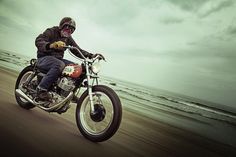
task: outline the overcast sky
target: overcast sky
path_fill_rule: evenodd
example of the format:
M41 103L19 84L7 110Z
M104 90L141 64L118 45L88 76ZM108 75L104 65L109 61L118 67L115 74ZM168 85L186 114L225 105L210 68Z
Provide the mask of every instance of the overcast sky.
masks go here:
M235 68L236 62L236 47L236 6L235 1L231 0L128 0L124 1L118 0L49 0L42 0L38 1L26 0L0 0L0 48L22 54L32 57L36 57L36 48L34 44L35 38L47 28L57 25L62 17L69 16L74 18L77 24L77 28L73 36L80 47L93 53L97 52L102 53L106 56L108 62L103 64L103 69L102 74L108 76L130 81L140 84L185 94L221 103L232 104L236 101L235 95L236 91L236 72ZM71 59L69 55L65 57Z

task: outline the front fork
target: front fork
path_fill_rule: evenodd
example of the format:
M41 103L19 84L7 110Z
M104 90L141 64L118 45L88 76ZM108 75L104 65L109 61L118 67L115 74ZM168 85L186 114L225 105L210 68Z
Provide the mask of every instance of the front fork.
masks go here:
M91 111L90 109L91 114L93 114L95 112L94 107L93 97L92 88L91 76L89 72L88 66L86 65L87 79L87 84L89 99L90 103L90 107Z

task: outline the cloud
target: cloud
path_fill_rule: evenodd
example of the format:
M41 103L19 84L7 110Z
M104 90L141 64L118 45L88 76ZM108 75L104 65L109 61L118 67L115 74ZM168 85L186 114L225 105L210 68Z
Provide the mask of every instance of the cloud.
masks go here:
M232 21L232 22L225 30L225 34L231 37L236 37L236 19L235 17Z
M175 17L166 17L160 20L160 22L164 24L174 24L181 23L185 20L183 18Z
M193 12L197 10L201 7L210 0L168 0L168 1L181 9L185 11L188 11Z
M85 11L88 13L88 17L96 24L101 25L105 27L120 27L127 23L134 18L139 15L140 11L142 11L142 8L144 8L149 4L148 1L146 5L144 2L144 6L141 7L141 6L138 1L132 0L129 1L124 1L126 2L120 1L90 1L82 3L86 8L89 4L90 6L89 11Z
M232 26L230 26L226 31L227 34L232 36L236 36L236 25Z
M198 17L203 18L204 18L210 15L220 11L226 8L231 7L234 3L234 1L232 0L196 0L168 0L169 2L182 10L188 12L190 12L197 15Z
M0 16L0 22L1 20L0 24L5 27L13 26L18 25L17 23L10 19L6 17L2 16Z
M31 32L30 26L25 23L20 23L15 20L8 17L2 16L0 16L0 32L14 32L29 33Z
M203 18L215 13L220 11L226 8L230 7L235 3L231 0L226 0L224 1L211 1L207 3L201 8L200 9L198 15L199 13L199 17Z
M225 24L224 28L222 28L219 30L210 34L205 37L204 36L205 40L208 40L212 42L224 42L222 43L226 42L227 44L232 43L234 43L236 40L236 17L234 17L229 24Z

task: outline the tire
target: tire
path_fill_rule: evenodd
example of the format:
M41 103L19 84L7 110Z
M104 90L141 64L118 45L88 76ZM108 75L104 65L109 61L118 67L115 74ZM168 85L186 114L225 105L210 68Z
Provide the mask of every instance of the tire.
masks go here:
M119 128L122 117L122 108L120 100L117 94L110 88L106 86L102 85L95 85L97 86L93 86L92 90L95 94L93 95L93 99L98 98L96 99L100 101L100 108L104 109L105 115L104 119L98 121L91 118L90 111L90 104L88 100L89 98L87 89L83 94L82 94L77 103L76 112L76 121L78 128L83 136L89 140L95 142L101 142L106 140L110 138L115 134L118 129ZM110 116L112 118L107 126L99 132L93 132L90 127L85 121L86 121L86 113L87 115L88 121L90 120L91 122L100 126L105 125L106 121ZM107 105L110 104L110 108L114 109L113 110L112 112L107 112L107 109L109 109L109 106L104 106ZM86 108L87 106L88 108L87 112L85 112ZM94 99L94 104L96 104L96 102ZM104 94L104 97L100 97L103 96Z
M28 76L26 75L32 72L33 72L33 68L32 66L28 66L24 68L20 73L17 79L15 86L15 90L21 88L19 87L22 80L23 78L24 80L24 76ZM20 97L15 93L15 96L16 100L20 107L21 107L28 110L33 108L36 106L32 104L33 103L28 102L22 98Z

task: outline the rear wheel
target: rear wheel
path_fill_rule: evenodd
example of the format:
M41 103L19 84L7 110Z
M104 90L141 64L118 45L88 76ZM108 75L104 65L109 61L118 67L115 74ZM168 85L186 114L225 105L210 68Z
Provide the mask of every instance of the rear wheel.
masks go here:
M28 66L24 68L19 75L16 82L15 86L15 90L18 89L23 90L21 91L26 92L26 89L23 88L23 84L28 80L33 73L33 68L32 66ZM23 98L22 98L15 93L15 97L17 102L22 108L26 109L30 109L35 107L36 106L31 103L27 101Z
M119 128L122 116L122 108L120 100L116 93L110 88L106 86L100 85L98 85L93 87L92 92L93 90L93 99L95 111L94 115L90 113L90 103L89 98L88 91L86 91L82 94L77 103L76 114L76 119L77 125L80 131L84 137L94 142L101 142L106 140L113 136L118 129Z

